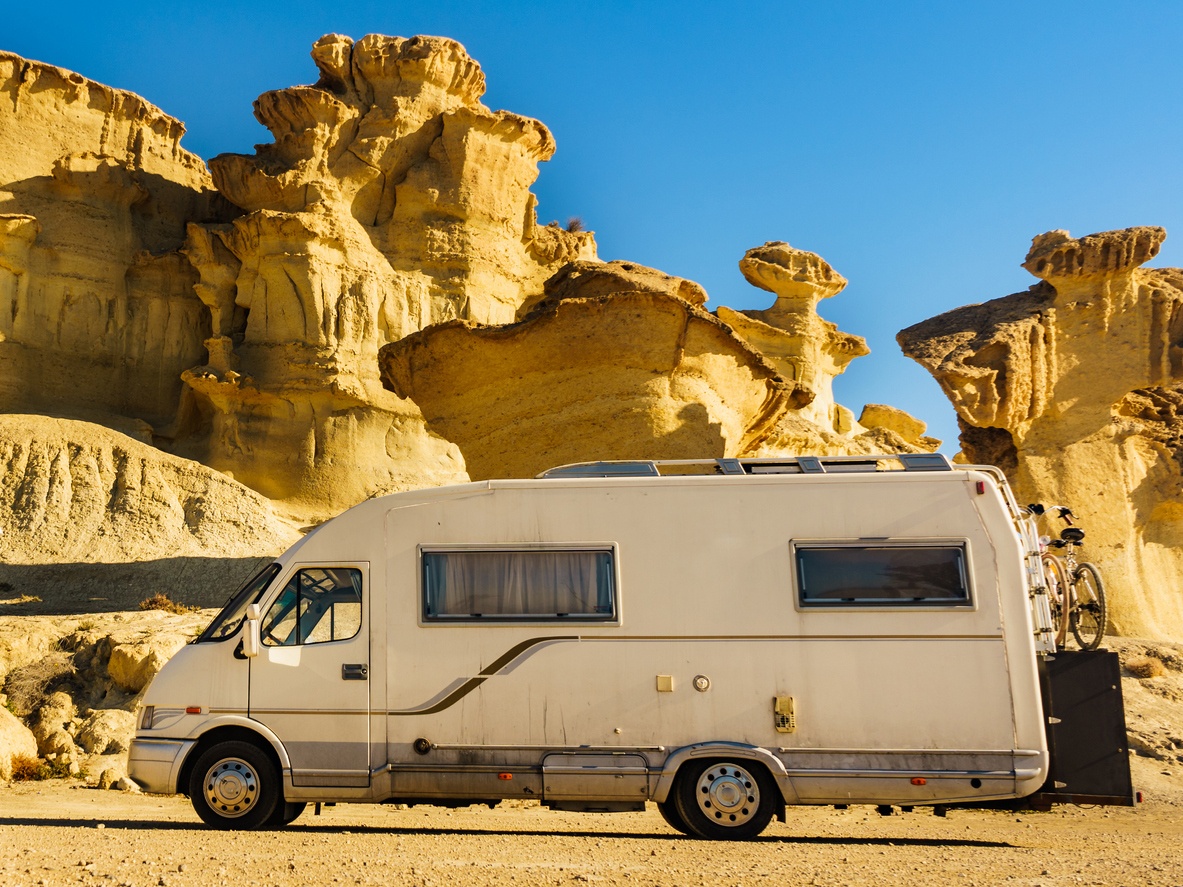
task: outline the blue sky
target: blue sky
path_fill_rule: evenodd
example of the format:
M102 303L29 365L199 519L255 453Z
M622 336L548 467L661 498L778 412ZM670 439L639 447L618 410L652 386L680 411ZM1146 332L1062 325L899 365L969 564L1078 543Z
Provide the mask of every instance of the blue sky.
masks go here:
M1183 265L1183 113L1183 2L1033 2L525 3L386 2L116 5L21 4L0 20L0 49L66 67L98 81L137 92L187 124L184 146L206 158L222 152L247 153L270 136L252 118L251 103L263 91L316 80L309 47L323 33L437 34L460 40L487 73L486 105L538 118L554 132L559 148L534 187L541 221L579 216L596 234L601 258L636 261L702 283L715 307L766 308L772 296L747 285L736 266L746 249L776 239L819 253L851 282L845 292L819 306L823 316L869 341L873 354L855 361L834 388L838 400L858 413L866 401L897 405L925 420L950 454L957 450L954 413L929 374L900 354L893 337L899 329L952 308L1022 290L1035 281L1020 266L1034 234L1060 227L1078 235L1139 224L1164 225L1173 235L1154 265Z

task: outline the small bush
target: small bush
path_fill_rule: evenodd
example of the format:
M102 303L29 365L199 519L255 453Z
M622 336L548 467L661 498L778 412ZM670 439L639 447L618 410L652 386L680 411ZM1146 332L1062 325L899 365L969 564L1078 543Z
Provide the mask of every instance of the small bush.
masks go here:
M1152 656L1138 656L1127 659L1124 666L1133 676L1143 679L1158 677L1164 675L1166 670L1162 661Z
M185 605L171 600L165 593L160 592L140 602L140 610L159 610L175 614L183 614L196 611L198 607Z
M51 761L47 761L23 754L15 754L12 759L12 781L37 781L55 778L71 778L70 764L59 759Z
M572 217L567 220L566 231L570 233L576 233L583 232L585 229L582 219L578 217Z
M23 754L14 754L12 758L12 781L23 781L38 780L46 778L43 774L48 768L46 763L35 757Z

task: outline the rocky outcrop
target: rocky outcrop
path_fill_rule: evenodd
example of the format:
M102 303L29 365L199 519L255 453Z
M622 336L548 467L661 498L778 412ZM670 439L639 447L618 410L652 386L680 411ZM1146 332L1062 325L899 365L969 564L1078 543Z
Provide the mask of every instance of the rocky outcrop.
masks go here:
M78 775L84 766L103 788L131 788L121 782L126 752L135 729L134 712L141 693L151 676L212 617L211 611L174 614L155 610L133 613L98 613L79 618L13 617L0 615L0 781L11 777L11 768L5 769L14 753L51 762L56 772ZM101 777L109 769L113 771L105 785Z
M181 125L139 98L45 65L0 55L0 125L0 408L89 419L221 472L180 480L179 465L136 456L128 465L153 465L138 482L121 480L123 444L99 456L81 426L44 440L18 430L9 457L21 495L6 503L14 533L0 542L17 555L0 566L14 598L49 595L61 573L22 573L33 559L71 573L75 596L126 597L204 553L209 561L233 557L196 513L233 515L241 483L303 521L317 521L375 494L502 474L531 474L558 462L592 458L866 452L933 448L917 421L857 418L833 400L832 381L867 345L817 316L817 301L840 292L845 282L821 257L775 242L748 252L740 268L749 281L777 295L767 311L709 313L701 286L640 265L598 261L592 233L538 225L530 188L556 145L540 122L483 106L484 74L460 44L446 38L327 35L312 47L318 82L264 93L255 103L255 116L274 136L251 155L226 154L204 164L180 147ZM241 557L268 550L266 518L226 524L242 536ZM108 516L99 515L100 492L119 486ZM259 498L237 510L256 516L270 504ZM155 557L164 572L126 571ZM156 496L156 467L172 465ZM88 569L101 560L119 573Z
M189 460L167 455L144 443L93 424L38 416L9 415L0 417L0 576L7 590L0 598L27 596L69 610L115 608L134 609L140 601L160 591L177 600L209 605L224 599L260 555L279 552L300 537L296 527L276 514L269 500L216 472ZM63 599L62 585L72 597Z
M1166 235L1162 228L1140 227L1073 238L1062 230L1037 236L1023 266L1042 280L1030 290L953 311L901 331L898 339L905 352L932 372L956 408L963 431L961 444L967 461L996 463L1008 469L1021 500L1070 505L1088 532L1085 553L1102 566L1109 590L1111 628L1118 633L1146 637L1178 637L1183 631L1183 598L1177 578L1183 571L1183 510L1178 501L1183 468L1179 412L1183 391L1183 269L1140 267L1156 254Z
M716 317L705 310L706 294L698 284L632 263L570 262L546 282L542 296L518 323L485 327L461 321L435 325L381 349L382 379L393 392L420 405L432 431L458 443L472 478L531 476L557 464L598 459L691 458L801 453L842 454L933 450L939 442L923 436L924 424L897 409L877 407L882 418L864 425L833 401L832 381L854 357L868 352L863 339L840 332L815 313L820 292L837 293L845 283L820 257L777 243L750 251L740 265L746 276L767 288L776 286L778 302L767 311L741 313L720 307Z
M416 405L385 391L378 380L377 349L427 326L455 319L484 324L507 323L565 260L595 257L593 236L537 226L530 186L555 147L549 131L539 122L481 105L485 76L459 43L442 38L368 36L358 41L331 34L316 42L312 56L322 75L317 85L266 92L255 104L256 116L276 138L253 156L223 155L210 162L217 189L248 214L229 225L193 228L186 253L202 273L198 291L214 317L209 363L184 375L212 428L203 460L275 498L330 513L375 493L466 478L457 447L428 431Z
M134 94L107 87L59 68L0 52L0 310L0 411L55 411L72 415L136 417L169 434L180 404L182 370L201 362L210 331L207 313L192 289L197 276L179 252L188 222L231 217L233 210L217 195L202 160L179 146L183 125Z
M437 325L382 349L382 376L392 390L421 404L430 427L459 444L472 478L529 477L555 465L591 459L680 458L733 455L755 446L766 434L787 401L789 389L766 360L731 334L715 317L676 296L650 291L627 291L587 298L573 295L570 277L561 280L564 292L546 300L523 321L503 327L480 327L461 321ZM579 277L597 287L596 275L585 272Z
M744 341L767 358L793 390L788 410L783 410L776 427L748 455L770 456L799 453L832 455L892 452L927 452L935 450L941 442L924 436L925 424L897 408L869 406L857 421L850 410L834 401L833 381L856 358L871 353L862 337L838 331L836 325L821 318L816 310L820 300L839 294L848 282L821 257L777 240L747 251L739 266L748 283L777 295L774 304L765 310L736 311L723 306L715 313ZM889 421L876 419L888 413L894 417Z

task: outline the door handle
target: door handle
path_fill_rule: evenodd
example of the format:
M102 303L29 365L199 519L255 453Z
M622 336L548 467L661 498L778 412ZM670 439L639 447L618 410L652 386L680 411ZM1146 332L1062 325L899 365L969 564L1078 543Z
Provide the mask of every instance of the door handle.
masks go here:
M363 663L357 664L342 664L342 680L367 680L368 676L368 669L367 665Z

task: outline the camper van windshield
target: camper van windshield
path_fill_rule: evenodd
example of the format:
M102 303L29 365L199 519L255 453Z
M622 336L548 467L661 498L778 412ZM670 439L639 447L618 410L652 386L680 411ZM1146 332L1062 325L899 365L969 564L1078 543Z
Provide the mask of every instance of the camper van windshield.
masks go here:
M194 643L223 640L236 633L241 624L248 606L257 599L275 577L279 570L279 564L272 563L250 578L231 598L206 629L195 639Z

